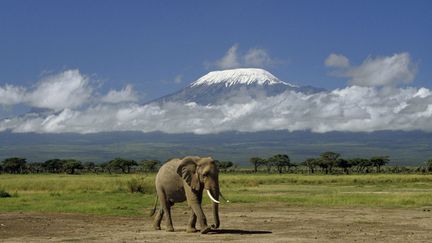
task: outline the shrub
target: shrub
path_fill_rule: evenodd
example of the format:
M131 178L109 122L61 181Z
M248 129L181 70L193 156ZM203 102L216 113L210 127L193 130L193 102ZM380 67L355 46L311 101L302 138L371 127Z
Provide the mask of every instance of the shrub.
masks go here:
M11 197L11 195L9 193L2 189L0 189L0 198L4 198Z
M132 193L145 193L149 194L154 192L154 185L148 181L147 182L146 177L134 177L127 181L126 182L126 186L128 191Z

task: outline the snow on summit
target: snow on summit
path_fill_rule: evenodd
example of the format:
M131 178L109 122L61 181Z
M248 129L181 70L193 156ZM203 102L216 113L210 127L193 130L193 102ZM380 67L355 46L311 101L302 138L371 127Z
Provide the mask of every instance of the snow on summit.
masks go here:
M237 69L234 69L218 71L212 71L193 82L191 86L206 85L221 84L225 84L226 87L239 84L244 84L248 85L251 84L266 85L283 84L294 87L294 85L289 84L278 79L274 75L267 71L262 69L254 68L241 68Z

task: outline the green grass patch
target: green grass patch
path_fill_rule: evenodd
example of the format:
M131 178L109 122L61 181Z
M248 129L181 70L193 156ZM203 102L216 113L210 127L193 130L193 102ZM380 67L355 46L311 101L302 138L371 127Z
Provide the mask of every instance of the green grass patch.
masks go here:
M145 176L136 176L138 177L134 177L126 181L126 187L129 192L134 193L140 193L153 194L155 191L155 187L153 181L147 180L149 179Z
M414 208L432 206L432 175L336 175L252 174L220 174L220 180L221 190L226 198L233 203L255 203L264 205L269 202L281 203L285 205L321 207L379 207ZM0 212L55 212L97 214L104 215L147 215L154 202L155 196L154 182L155 174L139 175L110 175L106 174L72 175L55 174L35 175L14 175L0 174L0 186L3 192L9 192L10 198L0 198ZM207 204L211 201L204 195L204 203Z

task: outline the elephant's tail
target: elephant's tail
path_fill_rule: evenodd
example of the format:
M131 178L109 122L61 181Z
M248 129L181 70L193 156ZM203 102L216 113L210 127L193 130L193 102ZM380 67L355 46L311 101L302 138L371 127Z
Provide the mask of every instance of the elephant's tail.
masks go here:
M155 200L153 209L150 211L150 216L149 214L150 217L154 215L155 214L158 200L158 195L156 195L156 199Z

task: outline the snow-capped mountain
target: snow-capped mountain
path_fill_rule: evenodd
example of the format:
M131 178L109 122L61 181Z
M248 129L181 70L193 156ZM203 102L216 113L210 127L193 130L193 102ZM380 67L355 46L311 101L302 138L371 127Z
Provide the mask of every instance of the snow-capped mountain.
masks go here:
M193 82L188 86L181 90L175 93L159 98L154 102L194 102L201 105L216 104L220 103L227 99L231 99L246 94L251 97L262 96L272 96L280 94L288 90L305 93L314 93L324 91L310 86L301 86L295 85L282 81L266 70L255 68L241 68L219 71L212 71Z
M265 70L256 68L238 68L240 69L235 69L220 71L213 71L205 75L191 84L191 86L208 85L212 85L223 84L227 87L240 84L245 85L257 84L262 85L270 85L283 84L295 87L294 85L281 81L269 72Z

